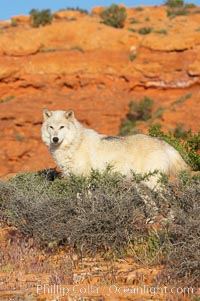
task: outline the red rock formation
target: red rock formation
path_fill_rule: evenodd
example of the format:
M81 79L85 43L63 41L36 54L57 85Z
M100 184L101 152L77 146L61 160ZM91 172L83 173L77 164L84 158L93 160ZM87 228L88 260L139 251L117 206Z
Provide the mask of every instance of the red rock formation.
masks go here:
M72 11L56 12L53 24L38 28L31 28L21 16L12 18L21 24L15 27L1 22L0 57L0 130L1 134L0 147L0 156L1 160L0 175L4 176L9 173L40 169L55 166L46 148L43 144L40 137L40 129L42 121L42 110L45 106L51 109L74 109L78 119L86 125L104 133L113 135L117 134L121 121L125 116L128 110L128 105L131 100L139 100L146 96L153 98L155 105L154 111L160 106L164 107L163 117L154 121L162 123L166 129L172 129L179 123L184 123L185 129L199 130L199 119L200 105L199 101L200 65L199 47L200 43L199 26L199 15L194 14L168 19L165 6L160 7L143 7L142 12L132 8L128 9L128 16L125 27L121 29L112 28L101 23L98 13L102 8L94 9L92 16ZM141 27L151 27L151 33L147 35L142 35L137 32Z

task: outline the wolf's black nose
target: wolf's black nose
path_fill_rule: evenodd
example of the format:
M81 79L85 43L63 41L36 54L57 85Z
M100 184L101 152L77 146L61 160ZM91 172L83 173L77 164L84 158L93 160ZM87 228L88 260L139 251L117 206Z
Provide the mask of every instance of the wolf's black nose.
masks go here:
M58 137L53 137L53 142L56 143L60 140L59 139Z

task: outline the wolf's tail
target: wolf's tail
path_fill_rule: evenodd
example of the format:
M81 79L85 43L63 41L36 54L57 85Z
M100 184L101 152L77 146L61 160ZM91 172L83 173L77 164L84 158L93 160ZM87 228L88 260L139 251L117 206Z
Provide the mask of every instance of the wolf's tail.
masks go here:
M185 170L187 171L191 171L191 169L189 165L185 162L179 152L173 148L170 148L167 150L170 162L170 169L169 171L171 175L176 175L181 171Z

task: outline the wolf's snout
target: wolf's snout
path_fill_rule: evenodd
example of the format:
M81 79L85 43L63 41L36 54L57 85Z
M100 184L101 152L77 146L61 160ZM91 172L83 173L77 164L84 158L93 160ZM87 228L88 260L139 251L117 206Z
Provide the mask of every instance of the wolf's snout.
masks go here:
M53 141L54 143L58 143L59 139L58 137L53 137Z

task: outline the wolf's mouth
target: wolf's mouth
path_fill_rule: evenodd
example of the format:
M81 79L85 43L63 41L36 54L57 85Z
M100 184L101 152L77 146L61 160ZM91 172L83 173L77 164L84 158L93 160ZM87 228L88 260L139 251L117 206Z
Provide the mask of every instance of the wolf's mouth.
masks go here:
M62 141L58 141L56 142L52 141L51 144L55 146L56 146L60 145Z
M61 144L62 140L57 139L59 140L55 139L51 139L51 145L55 147L59 146Z

